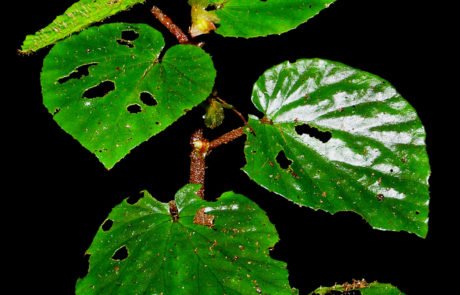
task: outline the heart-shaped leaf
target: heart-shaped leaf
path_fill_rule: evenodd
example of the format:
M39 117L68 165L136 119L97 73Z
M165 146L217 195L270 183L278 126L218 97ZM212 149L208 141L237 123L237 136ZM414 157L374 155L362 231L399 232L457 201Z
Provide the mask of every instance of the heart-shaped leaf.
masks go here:
M126 201L115 207L99 230L87 252L90 256L90 267L88 275L77 282L76 295L91 294L184 294L195 295L218 294L297 294L289 287L288 276L285 263L270 258L269 249L279 240L275 227L271 224L266 215L256 204L243 196L228 192L215 202L206 202L195 195L200 185L187 185L176 194L175 200L165 204L157 201L147 193L136 203L132 205Z
M355 281L351 283L346 283L339 285L335 285L331 287L321 287L309 294L314 295L339 294L352 294L349 292L359 291L361 295L405 295L395 287L389 284L377 283L379 282L368 283L364 281Z
M169 49L160 60L159 56L164 46L164 41L160 33L147 25L114 23L91 28L60 42L53 48L45 59L41 78L44 103L59 125L99 158L107 168L111 168L132 149L167 127L189 110L203 101L211 93L216 73L210 56L198 47L190 45L177 45Z
M252 103L265 115L260 121L253 117L248 121L256 133L256 137L249 133L245 150L247 164L243 169L252 179L269 190L277 193L298 204L333 213L340 211L354 211L361 215L375 228L397 231L403 230L424 237L427 233L429 192L428 181L430 170L425 144L425 131L415 111L396 91L388 82L371 74L357 70L339 63L318 59L300 60L293 64L286 62L265 72L253 87Z
M208 4L213 5L216 9L210 12L216 15L219 20L216 32L221 35L229 37L241 37L248 38L283 33L295 28L313 17L336 0L270 0L266 1L260 0L209 0ZM194 0L191 2L198 2Z
M80 0L67 9L63 15L57 17L51 24L32 35L27 36L22 46L21 51L23 53L30 53L52 44L68 36L85 28L94 23L102 20L121 11L126 10L136 4L145 2L145 0Z

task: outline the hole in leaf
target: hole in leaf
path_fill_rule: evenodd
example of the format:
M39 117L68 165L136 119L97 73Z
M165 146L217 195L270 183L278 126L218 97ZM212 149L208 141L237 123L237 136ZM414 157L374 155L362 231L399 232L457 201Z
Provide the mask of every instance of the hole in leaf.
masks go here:
M115 85L114 82L110 81L105 81L98 84L98 85L88 89L83 93L83 97L86 98L92 98L103 97L115 89Z
M415 214L418 215L420 214L420 211L416 210L418 211L415 211Z
M324 132L314 127L312 127L307 124L303 124L295 127L295 131L300 135L306 134L319 140L324 143L328 142L332 137L332 136L331 132Z
M144 196L144 193L142 192L140 192L136 195L132 196L128 198L126 202L131 205L132 205L138 202L140 198Z
M277 163L279 164L282 169L287 169L292 163L292 161L287 158L283 150L281 150L278 154L276 158Z
M117 39L117 43L118 43L121 45L127 46L127 47L131 48L135 47L134 46L132 41L136 40L139 36L140 35L136 32L131 30L127 31L123 31L121 35L121 39Z
M153 96L153 95L148 92L142 92L140 95L140 100L145 104L148 106L153 106L157 105L157 102Z
M119 261L126 259L128 256L128 251L126 247L127 246L123 246L115 252L113 256L111 258L114 260L121 260Z
M136 104L132 104L127 107L128 112L133 113L138 113L142 111L142 109L140 105Z
M132 41L136 40L139 36L140 35L136 32L132 30L126 30L128 31L123 31L121 37L123 40Z
M113 220L109 219L108 219L103 223L102 228L102 230L105 231L109 231L111 228L113 224Z
M58 81L61 85L62 84L72 79L79 79L83 77L84 76L88 76L89 74L89 68L92 66L97 65L97 63L92 63L84 65L78 67L67 76L59 79Z
M79 260L77 273L78 271L78 277L81 278L85 277L88 273L89 267L89 260L90 256L89 254L85 254L83 260Z

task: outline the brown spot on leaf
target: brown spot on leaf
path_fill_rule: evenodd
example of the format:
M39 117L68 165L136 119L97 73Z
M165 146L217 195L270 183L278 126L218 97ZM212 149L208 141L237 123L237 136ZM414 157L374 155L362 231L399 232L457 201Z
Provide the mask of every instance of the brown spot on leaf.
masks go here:
M274 125L272 124L274 124L272 120L269 120L265 115L261 120L260 118L260 122L264 124Z
M216 245L217 247L217 241L215 240L214 239L213 243L209 248L210 252Z
M299 175L294 172L292 168L290 168L289 171L290 174L294 177L298 179L300 178Z
M342 286L344 289L344 291L349 291L358 289L362 289L368 287L368 284L364 279L360 281L358 280L353 279L353 282L351 283L345 282Z
M379 201L383 201L384 197L384 195L382 194L378 194L377 197Z
M205 213L205 208L200 208L197 212L197 214L195 215L193 223L210 227L213 227L214 216L213 215L209 215Z

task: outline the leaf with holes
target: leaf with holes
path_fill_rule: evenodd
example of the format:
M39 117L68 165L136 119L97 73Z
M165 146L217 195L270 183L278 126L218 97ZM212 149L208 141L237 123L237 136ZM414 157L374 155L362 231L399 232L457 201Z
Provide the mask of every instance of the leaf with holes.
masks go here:
M56 45L45 59L41 79L44 104L53 115L56 122L96 156L109 170L132 149L167 127L189 110L203 101L211 93L216 73L210 56L198 47L190 45L177 45L167 50L163 57L159 57L164 45L164 41L160 33L147 25L114 23L91 28L67 39Z
M248 133L245 151L247 163L243 170L255 181L269 190L277 193L298 204L333 213L340 211L353 211L363 216L373 227L385 230L406 231L425 237L427 232L429 194L428 181L430 170L425 144L425 131L415 111L396 91L388 82L371 74L357 70L339 63L318 59L308 59L293 63L285 62L265 72L253 87L252 102L265 115L260 121L253 117L248 121L256 133L256 137Z
M208 5L211 5L214 9L210 11L205 11L203 6L198 5L198 7L193 6L196 2L206 2L206 0L188 0L192 7L192 17L194 24L197 28L206 27L206 19L214 21L218 24L216 33L228 37L240 37L249 38L283 33L295 28L313 17L336 0L208 0ZM215 18L205 17L210 14L214 15ZM193 17L195 15L203 15L202 18Z
M231 192L224 193L216 202L206 202L195 195L200 185L187 185L177 192L174 202L162 203L153 198L147 193L136 203L131 205L126 201L115 207L99 230L87 252L90 256L90 268L87 276L76 283L76 295L103 294L187 294L191 295L222 294L298 294L289 287L286 263L270 258L269 249L279 240L275 227L271 224L266 215L257 205L245 197Z
M23 53L30 53L52 44L66 37L87 27L92 24L100 21L108 17L117 13L128 9L136 4L145 2L145 0L80 0L67 9L63 15L57 17L51 24L32 35L28 35L25 40L20 51Z
M309 294L314 295L339 294L350 294L349 292L355 291L359 291L361 295L405 295L395 287L389 284L385 284L376 282L370 283L369 284L364 281L355 281L352 283L345 283L341 285L336 285L332 287L321 287Z

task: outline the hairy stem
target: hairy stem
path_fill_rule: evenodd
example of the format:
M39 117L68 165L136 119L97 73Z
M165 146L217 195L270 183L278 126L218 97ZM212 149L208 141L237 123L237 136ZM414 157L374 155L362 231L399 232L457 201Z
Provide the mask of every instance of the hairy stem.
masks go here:
M190 140L190 144L192 149L190 156L191 161L190 168L190 175L189 182L196 184L201 184L201 188L197 193L197 195L204 199L204 185L206 165L205 159L211 150L217 147L230 142L244 135L244 127L240 127L238 128L226 133L225 134L210 142L204 138L202 129L195 131L192 135Z
M240 128L235 129L221 136L216 139L211 141L208 145L208 150L211 150L223 144L226 144L238 138L244 134L244 127L240 127Z
M208 142L204 139L203 134L203 130L199 129L192 134L190 141L191 146L192 150L190 156L191 161L190 168L190 176L189 181L190 183L201 184L201 188L197 193L197 195L204 199L204 181L206 165L205 163L205 159L208 148Z

